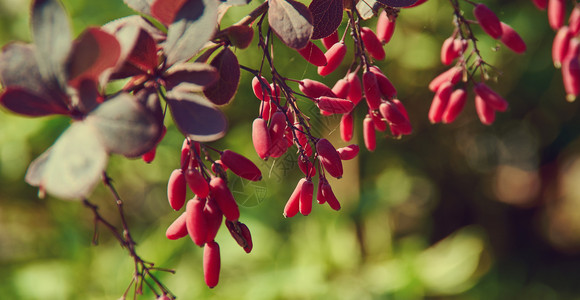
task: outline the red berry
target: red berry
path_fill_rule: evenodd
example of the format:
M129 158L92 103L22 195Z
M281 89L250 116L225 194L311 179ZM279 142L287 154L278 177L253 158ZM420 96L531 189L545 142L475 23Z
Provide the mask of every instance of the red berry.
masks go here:
M409 116L407 111L403 104L402 103L399 99L393 99L392 102L395 103L395 104L399 110L405 117L408 121L409 120Z
M318 107L322 110L331 113L343 114L350 112L354 108L354 104L350 100L331 97L323 96L316 99Z
M386 130L387 128L387 124L380 113L377 113L373 111L369 111L369 115L373 121L373 122L375 129L376 130L382 132Z
M306 157L303 155L299 155L298 159L297 159L300 170L305 174L308 178L313 177L316 175L316 169L308 157Z
M168 181L167 193L170 206L175 210L180 210L183 206L185 202L187 190L185 177L181 169L177 169L172 172Z
M480 82L475 84L474 89L475 93L485 101L487 105L491 107L495 110L502 112L506 110L508 106L508 102L502 97L486 85L485 83Z
M210 189L212 197L213 197L227 220L233 221L237 221L240 215L239 208L231 192L226 183L221 177L215 177L210 180Z
M475 105L478 116L483 125L490 125L494 122L495 118L495 113L494 109L490 106L478 95L476 95L475 98Z
M455 59L459 57L464 50L464 46L463 42L459 39L454 39L453 37L449 37L443 42L441 50L441 60L444 65L450 65Z
M260 76L260 78L256 77L255 76L252 80L252 88L255 95L258 99L264 101L268 101L269 99L269 95L272 91L271 90L268 82L264 77Z
M339 42L338 31L334 31L332 34L326 37L321 39L321 40L323 44L326 49L329 49L334 45Z
M556 68L560 68L569 48L570 41L573 37L572 33L568 26L562 26L558 31L554 39L552 47L552 56L554 65Z
M326 179L327 178L321 177L318 186L317 200L319 204L328 203L331 208L337 211L341 209L340 203L338 201L334 194L330 185Z
M208 232L207 222L204 213L205 199L201 199L197 197L192 198L194 199L189 200L186 206L186 225L189 235L194 243L199 246L203 246L204 243L206 243L206 239Z
M181 169L183 170L187 169L191 156L190 145L188 139L186 138L182 144L180 161Z
M383 60L385 57L385 51L381 42L376 35L370 28L366 27L361 27L361 39L368 53L374 58L378 60Z
M206 243L214 240L218 232L220 227L223 220L223 214L220 209L218 204L214 198L208 198L203 209L204 215L206 217L207 227Z
M276 111L272 116L270 120L270 123L269 134L272 144L273 144L278 140L283 138L286 127L286 115L281 111Z
M269 155L269 152L272 146L271 138L269 132L266 121L261 118L256 118L253 123L252 130L252 139L254 147L258 155L262 159L267 159Z
M390 101L387 101L382 103L379 108L381 115L385 118L388 123L393 124L399 124L408 122L407 118L400 112L396 104Z
M167 228L166 233L166 237L171 240L176 240L184 237L188 235L188 233L186 225L186 220L187 214L188 213L184 212Z
M221 161L235 174L243 178L253 181L257 181L261 180L262 176L261 172L257 166L251 161L247 158L237 153L230 150L224 150L221 155Z
M336 178L341 178L343 174L342 162L336 150L332 144L328 140L323 138L319 140L316 144L316 150L318 154L318 158L325 170L332 176Z
M443 114L448 104L450 96L452 92L452 85L450 82L446 82L438 89L433 99L429 112L429 120L433 123L437 123L441 122Z
M299 54L304 58L310 63L316 66L323 66L327 64L327 62L326 58L324 54L320 48L310 41L309 40L306 46L306 47L298 50Z
M457 89L451 94L448 105L443 114L442 119L443 123L449 123L453 122L462 110L466 102L467 98L467 92L463 89Z
M358 76L354 73L349 73L345 77L349 84L349 92L347 98L349 100L353 102L355 106L359 103L362 98L362 88L360 80Z
M376 147L376 135L374 126L371 117L367 115L364 120L363 123L363 136L366 148L370 151L374 151Z
M548 4L548 0L532 0L532 1L536 6L537 8L541 10L545 10L547 8Z
M565 89L567 93L567 100L571 102L575 100L580 93L580 63L577 56L574 56L573 58L565 60L563 64L561 69L563 77L563 81Z
M375 74L379 88L381 93L385 98L390 99L396 96L397 92L396 88L394 86L388 78L382 72L378 67L374 66L372 66L371 68L370 66L370 71Z
M373 72L369 71L365 71L363 74L363 82L364 92L368 107L372 110L377 110L381 102L381 92L379 88L376 76Z
M342 140L346 142L350 141L352 139L354 126L353 116L353 112L351 110L351 112L344 114L343 115L341 119L340 126L340 131Z
M454 67L442 73L432 80L429 85L429 89L434 92L436 92L442 84L448 81L453 85L457 84L461 79L462 77L462 69L459 67Z
M511 27L505 23L501 22L502 31L503 33L501 37L502 43L516 53L521 54L525 52L527 47L525 43L519 34Z
M154 159L156 154L156 151L157 147L155 147L153 148L144 154L142 156L143 161L147 163L151 163Z
M346 79L342 78L344 79L339 79L335 84L332 89L332 91L338 98L347 99L349 92L350 87L349 83Z
M188 169L185 173L186 182L194 194L201 198L206 198L209 193L209 188L207 182L203 176L202 176L198 170L194 169Z
M479 24L486 33L490 36L495 39L499 39L502 35L502 30L501 26L500 21L496 14L484 4L477 4L474 8L473 13Z
M299 90L307 96L313 98L317 98L323 96L336 97L335 93L327 86L323 83L314 80L308 79L303 79L299 84Z
M394 18L393 21L390 20L386 12L386 11L383 10L379 15L378 17L376 29L376 33L378 38L381 42L385 44L389 42L394 34L395 26L396 23Z
M318 67L318 74L322 76L328 75L338 68L345 56L347 51L347 48L344 42L338 42L331 47L325 54L327 61L327 65Z
M555 30L557 30L563 26L566 13L566 0L548 0L548 8L547 6L548 19L550 26Z
M312 209L313 193L314 187L312 182L310 178L307 178L304 182L301 189L299 204L299 211L302 215L306 216L309 215Z
M355 144L351 144L351 145L337 149L337 151L342 161L343 160L351 160L351 159L355 158L359 151L359 146Z
M580 31L580 6L576 5L572 11L568 21L568 25L573 36L579 35Z
M217 242L213 241L206 243L204 250L203 264L204 274L204 278L207 286L211 288L215 287L218 284L221 265L220 252L219 246Z
M246 244L243 248L246 253L250 253L253 248L253 243L250 230L249 229L244 223L239 222L238 224L241 231L241 233L246 243Z
M298 183L286 204L284 210L284 217L286 218L290 218L294 216L299 212L300 198L302 187L302 186L306 180L305 178L302 178Z

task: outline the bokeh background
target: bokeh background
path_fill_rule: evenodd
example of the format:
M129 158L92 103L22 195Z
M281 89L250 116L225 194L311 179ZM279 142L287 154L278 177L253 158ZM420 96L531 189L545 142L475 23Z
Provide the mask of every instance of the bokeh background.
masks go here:
M171 242L165 238L165 229L179 215L167 205L166 184L170 172L179 165L179 153L183 137L167 119L168 132L152 165L113 156L107 168L126 203L130 227L142 257L162 267L176 269L176 275L158 274L179 299L580 299L580 118L578 103L566 103L560 72L551 65L551 45L554 33L548 26L546 12L538 11L529 0L493 0L483 1L521 34L529 47L525 55L514 54L477 30L482 56L502 73L488 83L511 103L508 112L498 114L494 126L484 126L478 121L470 92L470 100L457 121L449 125L430 125L426 115L433 95L427 88L429 81L446 68L439 62L440 45L453 31L451 9L447 0L430 0L424 5L401 12L393 40L386 46L387 60L377 63L399 89L399 96L409 111L415 133L400 140L379 136L377 150L372 154L363 149L357 160L345 163L345 178L331 183L343 207L338 213L318 204L310 216L284 219L281 210L301 175L292 152L279 159L260 162L251 145L251 121L257 116L258 104L249 87L251 76L245 71L234 103L225 107L230 125L228 136L212 145L236 150L257 162L265 175L263 181L254 184L233 179L231 186L241 206L241 220L251 228L255 247L250 255L238 247L223 227L217 238L222 250L222 271L219 286L209 290L203 282L202 251L187 238ZM100 228L99 246L92 246L93 224L91 212L80 203L51 198L38 199L36 189L22 182L28 163L50 145L68 125L67 119L57 117L32 119L15 116L0 112L0 299L118 299L130 282L133 264L129 256L104 228ZM78 35L87 26L98 25L133 13L119 0L63 0ZM29 41L28 0L0 0L0 45L15 39ZM276 64L279 72L293 79L310 78L332 84L345 74L347 65L323 79L300 56L276 42ZM310 113L318 135L334 141L338 147L346 145L339 137L337 117L321 118L306 99L299 105ZM119 221L112 198L100 185L90 200L98 204L102 213L118 225ZM242 65L257 69L261 58L253 48L236 51ZM257 0L248 6L230 9L223 23L231 24L258 5ZM355 139L362 144L360 136L363 112L357 114ZM467 16L471 16L471 5L461 2ZM374 28L374 20L363 23ZM150 292L143 299L155 298Z

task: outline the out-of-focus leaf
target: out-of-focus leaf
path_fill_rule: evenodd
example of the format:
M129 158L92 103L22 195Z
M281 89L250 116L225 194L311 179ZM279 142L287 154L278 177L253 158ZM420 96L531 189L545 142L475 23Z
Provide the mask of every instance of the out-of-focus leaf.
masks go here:
M128 58L129 62L141 69L147 72L153 72L157 67L158 60L157 55L157 46L155 41L151 35L145 30L141 29L139 31L136 43L132 52Z
M99 105L101 99L101 95L100 95L98 83L94 80L90 79L83 79L78 85L77 89L79 98L78 109L85 114L91 111Z
M150 150L155 144L161 132L161 123L155 118L154 113L150 111L132 95L126 93L122 93L104 102L88 115L85 122L94 127L99 134L99 139L108 153L122 154L128 157L136 157L141 155Z
M393 7L404 7L412 5L416 3L418 1L416 0L376 0L379 2L385 5Z
M33 117L45 116L55 114L68 114L68 108L63 102L55 100L51 98L44 98L25 89L16 87L8 87L0 96L0 104L11 111L18 114Z
M326 37L332 34L338 28L342 21L343 15L343 0L313 0L309 6L313 19L313 28L312 39L318 39Z
M114 67L116 65L121 53L121 46L114 36L98 28L89 28L76 40L68 62L67 69L69 77L69 84L76 87L83 79L90 79L97 80L100 74L107 69Z
M281 40L288 46L295 49L300 49L304 48L312 36L313 30L313 19L310 10L302 3L291 0L270 0L269 3L268 20L271 27Z
M356 6L356 8L359 13L359 14L363 20L367 20L373 17L378 10L381 6L381 4L375 0L367 0L365 1L359 1Z
M68 20L68 16L61 4L59 0L34 0L32 7L32 14L31 18L33 39L36 46L37 61L39 66L40 72L45 79L45 84L54 85L54 88L58 88L64 91L66 86L65 62L70 52L72 43L71 30Z
M178 86L180 89L192 92L198 92L202 91L204 87L215 83L219 77L217 69L207 64L199 63L181 63L171 67L166 73L164 77L166 84L166 89L170 90Z
M151 5L154 0L124 0L125 4L137 12L147 15L151 14L150 8L151 10Z
M128 26L134 26L142 29L149 33L153 38L157 42L163 42L167 36L148 20L141 16L134 15L122 18L109 22L102 26L102 29L112 34L114 34L122 28Z
M169 26L174 20L177 13L182 6L186 0L174 0L170 1L164 0L157 0L152 3L151 8L151 15L164 25Z
M250 0L219 0L223 3L227 5L234 6L240 6L249 4L252 1Z
M45 93L45 89L43 87L44 83L39 71L34 52L34 46L32 45L19 43L10 43L3 47L0 56L0 81L3 87L20 87L37 94L41 94Z
M34 186L39 186L51 195L67 200L80 199L88 196L99 181L107 163L108 157L105 149L97 137L98 134L93 126L81 121L73 123L59 138L52 147L31 163L26 175L26 182Z
M187 0L177 13L175 19L168 29L167 40L164 49L167 56L167 64L172 65L176 63L186 61L195 55L201 48L213 35L216 28L217 12L217 2L214 0Z
M219 79L213 84L208 86L204 91L205 96L212 102L217 105L224 105L230 102L234 97L238 89L240 78L240 67L236 56L229 48L225 48L212 60L211 65L217 69L219 73Z
M178 128L187 136L196 141L205 142L217 140L222 137L225 133L227 125L225 117L222 112L211 103L200 95L192 93L184 93L177 91L173 91L167 94L167 102L170 108L175 122Z
M243 25L235 25L229 27L227 31L228 37L233 46L238 48L243 49L247 48L251 43L254 35L254 31L252 27Z

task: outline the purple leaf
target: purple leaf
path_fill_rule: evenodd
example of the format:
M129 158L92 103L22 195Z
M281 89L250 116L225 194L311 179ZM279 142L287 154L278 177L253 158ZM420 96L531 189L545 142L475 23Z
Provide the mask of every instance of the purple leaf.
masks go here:
M409 6L416 3L418 1L416 0L376 0L379 2L385 5L393 7L404 7Z
M44 98L25 89L16 87L9 87L0 94L0 104L9 110L15 113L31 117L37 117L55 114L62 114L64 115L69 113L68 109L63 102L55 100L51 98Z
M120 154L129 157L137 157L147 152L154 146L160 135L162 123L155 118L154 113L150 111L131 94L122 93L104 102L88 115L85 122L95 128L98 133L99 139L108 153Z
M69 200L88 197L98 182L106 166L108 158L106 151L97 137L97 133L94 128L85 122L74 122L58 139L55 144L30 164L25 179L29 184L39 187L54 196Z
M70 85L76 87L82 80L89 79L97 80L99 76L104 71L115 66L121 54L121 48L119 43L114 36L98 28L92 28L85 30L81 36L76 40L67 65L68 76Z
M313 30L312 39L318 39L326 37L330 35L337 30L343 19L343 0L313 0L309 6L311 12L313 17L314 26Z
M198 94L190 93L185 93L173 91L167 94L167 102L170 108L176 125L180 130L185 135L196 141L205 142L213 141L222 137L225 133L227 125L225 117L221 111L215 107L207 100Z
M217 69L219 73L219 79L213 84L207 87L204 91L205 96L212 102L217 105L224 105L230 102L234 97L238 89L240 78L240 67L236 56L229 48L225 48L212 60L211 65Z
M219 76L217 70L213 67L207 64L201 63L181 63L171 67L166 73L164 77L166 84L165 86L168 91L178 86L180 90L192 92L201 92L205 86L211 85L218 80Z
M36 45L36 54L40 72L45 80L45 84L52 85L57 89L66 90L66 76L64 70L65 63L70 51L72 42L71 35L71 29L68 21L68 17L59 0L34 0L32 7L32 13L31 20L33 41Z
M135 16L130 16L121 18L110 22L102 26L102 29L110 33L115 35L122 28L128 26L134 26L142 29L149 33L154 39L157 43L164 41L167 36L148 20L141 16L133 15Z
M270 0L269 3L268 20L271 27L281 40L288 46L295 49L301 49L305 47L312 36L313 30L313 21L311 11L303 4L293 0Z
M168 26L173 22L179 10L182 6L187 0L175 0L171 1L163 0L157 0L152 3L151 8L151 15L161 23Z
M216 28L217 18L217 2L213 0L187 0L177 13L174 22L168 27L167 40L164 48L167 59L167 65L172 65L176 63L185 61L194 56L213 35Z
M137 12L147 15L151 15L150 8L153 1L154 0L124 0L125 4Z

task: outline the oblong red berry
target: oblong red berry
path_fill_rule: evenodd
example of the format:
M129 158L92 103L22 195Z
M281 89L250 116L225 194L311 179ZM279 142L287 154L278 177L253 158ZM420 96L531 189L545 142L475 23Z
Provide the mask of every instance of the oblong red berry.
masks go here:
M316 174L316 169L308 157L306 157L303 155L299 155L298 159L297 160L300 170L309 178L314 177Z
M361 39L368 53L374 58L378 60L383 60L385 57L385 51L381 42L376 35L370 28L366 27L361 27Z
M482 124L487 125L491 125L495 120L495 110L490 106L478 95L476 95L475 98L475 105L477 114Z
M396 88L394 86L390 80L388 78L378 67L374 66L372 66L371 68L370 66L370 71L375 74L377 81L378 86L381 93L385 98L390 99L396 96L397 92Z
M547 8L548 4L548 0L532 0L532 1L536 7L540 10L545 10Z
M353 113L351 110L351 112L344 114L343 115L341 119L340 126L340 132L342 140L346 142L350 141L352 139L354 127Z
M268 158L270 150L272 146L271 138L269 132L266 121L261 118L257 118L253 121L252 130L252 139L255 150L260 158L264 159Z
M562 63L567 53L569 45L573 35L571 31L568 26L562 26L558 31L554 39L552 47L552 57L555 68L561 68Z
M321 82L309 79L303 79L299 84L299 88L302 93L309 97L313 98L317 98L323 96L336 97L335 93L327 86Z
M183 144L182 144L180 161L181 169L184 170L188 167L189 162L191 158L190 144L188 140L188 138L185 138Z
M456 51L455 44L455 40L453 37L449 37L443 42L441 50L441 62L445 65L449 65L459 56L459 52Z
M404 115L407 120L409 120L409 116L407 111L405 107L402 102L398 99L393 99L392 102L396 104L400 112Z
M332 144L328 140L323 138L318 140L316 144L316 150L318 154L318 158L325 170L332 176L336 178L341 178L343 174L342 162L338 153Z
M186 225L186 220L187 214L188 213L184 212L167 228L166 233L166 237L171 240L176 240L184 237L188 235L188 233Z
M342 78L344 79L339 79L335 84L332 89L332 91L338 98L347 99L349 92L350 87L349 83L346 79Z
M339 40L338 31L334 31L332 34L326 37L321 39L322 43L326 49L329 49L334 45L339 42Z
M566 12L566 0L548 0L548 8L547 6L548 20L550 25L554 30L558 30L559 28L563 26Z
M467 92L463 88L453 91L449 99L448 105L443 114L442 119L443 123L452 123L460 113L462 111L467 99Z
M262 176L260 169L250 160L244 156L233 151L229 150L224 150L221 155L221 159L222 163L228 167L233 173L243 178L253 181L257 181L261 180Z
M341 209L340 203L339 202L334 194L330 185L326 179L325 178L321 178L319 182L318 188L319 190L317 194L317 200L320 204L327 203L328 203L331 208L337 211Z
M383 10L379 15L377 22L376 29L376 34L378 38L381 42L385 44L389 42L391 39L394 33L395 27L396 22L394 21L397 19L390 20L386 12L386 11Z
M374 125L372 120L371 117L367 115L363 121L363 137L367 150L372 151L376 150L376 134Z
M312 155L312 149L308 141L308 138L305 133L303 126L300 124L295 124L296 130L294 130L294 134L296 135L299 145L296 146L298 146L304 150L306 155L309 157ZM289 135L292 136L292 134Z
M349 100L353 102L355 106L359 103L362 98L362 88L360 80L356 73L349 73L345 77L349 84L349 92L347 98Z
M203 209L207 224L207 228L206 243L214 240L221 226L223 219L223 215L216 200L210 197L207 200Z
M252 251L253 247L253 243L250 230L249 229L244 223L239 222L238 224L241 231L242 236L244 239L246 243L246 244L243 248L246 253L250 253Z
M331 97L323 96L316 99L317 101L317 106L322 110L332 113L342 114L350 112L354 108L354 104L350 100Z
M146 163L151 163L154 159L156 155L156 151L157 147L156 146L141 156L143 161Z
M206 285L211 288L215 287L218 284L221 265L220 251L218 243L214 241L206 243L204 250L203 265L204 273L204 277Z
M499 18L497 16L494 12L485 5L480 3L474 7L473 13L479 24L486 33L490 36L495 39L499 39L502 35L502 30Z
M390 101L387 101L380 104L379 110L381 114L386 120L388 123L395 124L399 124L403 123L408 122L407 118L400 112L396 104Z
M312 206L314 187L312 182L311 179L307 178L305 182L303 184L301 190L299 204L299 211L302 215L306 216L310 214L312 210Z
M213 198L217 203L219 208L227 220L234 221L238 220L240 215L239 208L231 192L226 183L221 177L215 177L210 180L210 191Z
M568 21L568 28L569 26L571 34L574 36L578 35L579 32L580 34L580 6L576 5L572 11Z
M342 161L343 160L350 160L356 157L356 156L359 152L359 146L355 144L351 144L351 145L337 149L337 151Z
M448 104L450 96L452 92L452 84L449 82L445 82L437 91L433 99L429 112L428 116L431 123L437 123L441 122L443 114Z
M168 181L167 193L170 206L175 210L180 210L185 203L187 190L187 185L185 177L181 169L173 170Z
M192 198L194 199L189 200L186 206L186 225L188 233L194 243L199 246L203 246L204 243L206 243L207 232L207 222L205 218L204 212L205 200L197 197Z
M565 60L562 66L563 83L567 94L566 99L571 102L575 100L580 93L580 63L578 57L574 56L573 58Z
M387 128L387 124L380 113L377 113L373 111L369 111L369 115L373 121L374 126L376 130L382 132L386 130Z
M318 67L318 75L325 76L331 73L338 68L345 56L347 51L347 48L344 42L338 42L331 47L325 54L327 61L327 65Z
M269 94L272 92L269 85L268 81L262 76L258 77L254 77L252 80L252 89L254 93L255 96L260 100L264 101L268 101L269 99Z
M321 49L316 46L312 41L308 41L307 45L304 48L297 50L301 56L305 59L310 63L316 66L324 66L328 63L325 56Z
M192 192L196 194L199 198L206 198L209 193L209 187L205 179L198 170L189 168L185 171L185 175L186 181Z
M487 104L495 110L502 112L506 110L508 106L508 102L502 97L490 88L483 82L479 82L475 84L474 89L475 93L481 97Z
M369 109L374 110L378 109L381 102L381 92L379 88L376 76L373 72L369 71L365 71L363 74L363 83L364 93Z
M307 180L303 177L298 183L286 204L284 210L284 217L286 218L290 218L294 216L299 212L299 208L300 196L303 183Z
M270 120L269 135L271 141L273 145L277 140L283 138L286 127L286 116L284 112L280 111L276 111L272 116Z
M453 85L457 84L461 79L462 77L462 68L460 67L453 67L448 70L442 73L436 77L431 81L429 85L429 89L434 92L436 92L442 84L448 81Z
M501 42L509 48L516 53L521 54L525 52L527 48L525 43L519 34L510 26L502 22L501 23L502 31L503 33L501 37Z

